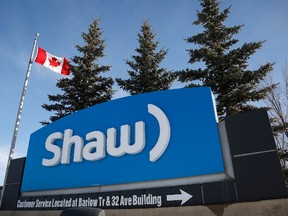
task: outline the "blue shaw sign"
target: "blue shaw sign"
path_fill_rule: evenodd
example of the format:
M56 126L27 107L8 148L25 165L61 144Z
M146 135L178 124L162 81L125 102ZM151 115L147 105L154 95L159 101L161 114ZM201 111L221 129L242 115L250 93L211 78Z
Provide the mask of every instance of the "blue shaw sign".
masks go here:
M160 181L172 179L180 179L191 177L211 175L224 173L224 167L216 119L210 89L203 86L203 88L189 88L148 93L119 99L91 107L61 119L38 130L31 135L22 184L22 192L38 191L127 184Z

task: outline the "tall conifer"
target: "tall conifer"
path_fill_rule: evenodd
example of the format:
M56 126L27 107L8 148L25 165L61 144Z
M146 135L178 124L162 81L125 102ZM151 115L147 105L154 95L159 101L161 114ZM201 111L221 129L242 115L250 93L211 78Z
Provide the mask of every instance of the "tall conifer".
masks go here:
M275 85L260 88L259 84L272 69L273 64L267 63L254 70L248 69L248 60L256 51L262 47L264 41L245 43L241 46L237 45L238 41L233 36L239 32L243 26L239 25L228 27L224 25L229 13L230 7L221 11L217 0L199 0L203 10L197 13L198 19L192 24L203 27L203 32L187 38L187 42L196 46L188 50L190 56L189 61L192 66L196 63L204 63L205 66L193 69L187 69L179 72L179 80L187 85L187 87L198 86L210 86L216 98L218 115L221 117L228 115L251 110L257 108L250 102L256 102L265 98L267 94Z
M111 66L103 65L99 65L99 59L105 56L104 55L105 41L101 39L102 33L103 33L99 26L99 19L95 19L89 26L88 33L82 33L82 37L85 43L85 46L76 45L77 50L83 55L79 56L75 56L71 59L74 64L71 67L72 78L62 78L57 82L56 86L62 90L62 94L48 95L50 101L54 102L54 104L43 104L42 107L48 111L55 112L55 115L50 116L50 121L52 122L60 118L77 111L91 106L97 104L111 100L113 93L112 86L114 82L112 78L110 77L103 76L103 74L109 71ZM48 124L49 122L45 121L41 124Z
M139 54L137 55L133 55L132 58L134 60L126 60L126 63L131 69L127 71L129 75L129 79L125 79L117 78L116 80L119 86L124 90L128 92L132 95L161 90L169 89L175 79L175 74L174 76L172 72L160 67L160 64L164 59L167 54L168 50L163 48L158 51L157 50L159 43L158 41L154 41L155 34L153 32L151 26L147 20L144 21L141 27L141 31L138 36L139 47L134 50Z

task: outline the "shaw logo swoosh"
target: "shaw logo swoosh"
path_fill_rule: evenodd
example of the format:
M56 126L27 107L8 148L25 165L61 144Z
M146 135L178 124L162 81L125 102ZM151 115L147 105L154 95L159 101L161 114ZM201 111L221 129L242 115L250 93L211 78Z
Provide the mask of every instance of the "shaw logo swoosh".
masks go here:
M156 144L150 152L149 159L152 162L154 162L160 158L165 151L168 146L170 138L171 130L169 121L167 117L163 111L158 107L152 104L148 104L148 112L153 115L154 115L157 120L159 124L160 131L158 140Z
M106 135L100 131L91 131L85 135L86 144L84 144L84 138L78 135L73 135L73 129L65 129L63 133L59 132L55 132L49 135L46 140L45 145L46 150L53 154L53 158L42 158L42 166L55 166L59 164L70 164L71 160L70 158L72 146L74 146L73 162L82 162L83 160L96 161L105 158L107 152L111 156L120 157L126 154L138 154L145 148L146 142L146 135L145 124L142 120L135 123L135 140L132 145L130 141L130 126L127 124L120 126L120 145L117 145L116 141L117 129L112 127L107 129ZM164 112L158 107L152 104L148 104L148 113L152 114L157 119L159 126L159 136L155 145L149 153L149 160L153 162L157 161L163 154L167 148L170 140L171 129L169 120ZM58 145L55 144L56 140L62 140L62 148Z

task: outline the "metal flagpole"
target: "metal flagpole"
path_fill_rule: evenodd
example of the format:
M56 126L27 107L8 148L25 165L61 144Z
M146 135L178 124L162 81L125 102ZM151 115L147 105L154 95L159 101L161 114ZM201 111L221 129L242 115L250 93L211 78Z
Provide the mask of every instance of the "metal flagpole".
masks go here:
M36 33L30 58L29 63L27 69L26 76L23 87L17 115L15 124L14 129L12 140L11 144L10 149L6 170L3 186L1 194L0 207L2 206L2 201L5 189L5 185L6 183L10 165L11 161L13 158L15 147L17 137L18 133L21 116L22 111L24 103L28 82L30 75L31 68L33 63L33 58L36 46L39 33Z

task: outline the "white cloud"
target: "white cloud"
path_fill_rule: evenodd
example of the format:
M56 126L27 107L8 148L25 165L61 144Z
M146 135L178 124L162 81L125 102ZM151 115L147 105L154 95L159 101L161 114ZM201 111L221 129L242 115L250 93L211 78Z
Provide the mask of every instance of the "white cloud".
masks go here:
M116 99L128 96L131 95L129 93L124 91L121 89L117 89L117 90L113 96L113 99Z
M9 151L6 145L4 148L2 145L0 148L0 183L1 187L3 185L6 169L8 157L8 153Z

